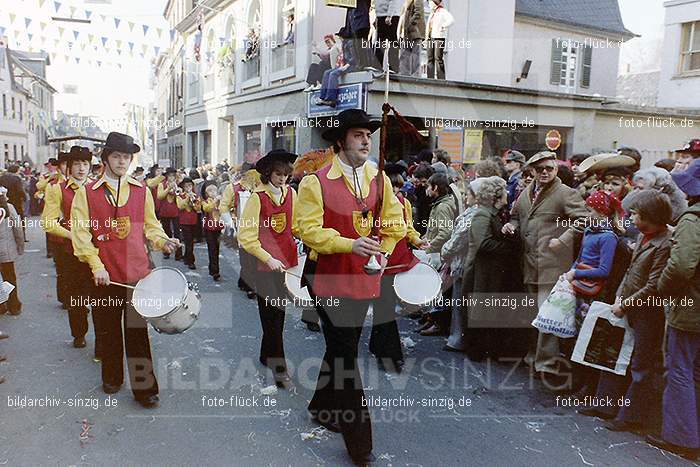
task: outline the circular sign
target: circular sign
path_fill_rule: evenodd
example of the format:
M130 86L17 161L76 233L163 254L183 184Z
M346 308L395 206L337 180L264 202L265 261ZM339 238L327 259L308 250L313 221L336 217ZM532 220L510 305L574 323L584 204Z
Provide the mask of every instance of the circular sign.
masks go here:
M560 147L562 140L561 133L557 130L551 130L546 133L545 142L546 146L549 150L554 151Z

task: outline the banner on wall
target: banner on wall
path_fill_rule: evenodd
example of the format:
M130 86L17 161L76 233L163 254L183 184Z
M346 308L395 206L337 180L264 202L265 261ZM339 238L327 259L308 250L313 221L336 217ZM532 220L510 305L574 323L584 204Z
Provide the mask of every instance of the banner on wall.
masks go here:
M463 164L475 164L481 160L481 156L483 144L483 130L477 129L468 129L464 131L464 149Z
M446 151L450 157L451 165L461 166L462 164L464 153L464 130L461 128L441 128L437 130L438 143L438 147Z

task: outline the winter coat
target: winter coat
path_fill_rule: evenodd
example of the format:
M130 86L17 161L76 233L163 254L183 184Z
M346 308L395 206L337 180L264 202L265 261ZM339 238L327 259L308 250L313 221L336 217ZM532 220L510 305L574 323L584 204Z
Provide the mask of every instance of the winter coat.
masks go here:
M517 238L503 236L501 232L503 224L498 215L498 211L492 206L479 206L472 218L468 236L468 255L465 262L463 285L463 296L480 293L495 294L517 290L513 280L511 263L513 256L517 254L518 248Z
M532 195L536 186L535 182L530 183L513 205L511 222L518 231L523 244L523 275L525 284L555 284L560 275L569 270L579 251L574 251L574 239L582 233L588 213L585 203L576 190L563 185L556 177L548 186L543 188L535 204L532 204ZM557 249L551 249L548 244L553 238L557 238L565 244Z
M399 16L401 11L403 0L375 0L375 9L377 17L388 17Z
M12 204L8 203L8 210L0 223L0 263L14 262L18 255L24 254L24 236L20 218ZM2 215L1 210L0 215Z
M355 34L364 30L369 30L370 26L369 12L370 8L370 0L357 0L356 8L348 8L346 14L346 26L355 38Z
M472 218L479 207L475 205L468 208L456 218L454 228L448 241L443 244L441 251L441 258L443 262L449 262L450 266L450 275L454 277L461 277L463 273L467 257L469 242L469 232L471 225Z
M426 26L424 12L424 0L407 0L402 9L401 15L398 26L398 36L403 39L412 41L417 40L423 40L425 37L425 28Z
M632 326L635 319L639 318L643 319L645 313L654 312L664 313L663 306L659 304L646 302L651 297L660 297L657 287L658 281L665 266L669 259L671 243L671 232L667 231L652 238L642 246L643 234L638 237L629 267L617 291L617 296L622 298L622 308L626 313Z
M700 203L696 203L687 210L680 218L672 237L670 258L661 274L658 283L658 290L663 297L671 297L676 299L671 303L668 321L669 326L681 330L691 332L700 332Z
M457 207L453 195L449 193L437 199L432 205L425 238L431 243L426 253L439 253L444 243L450 238L454 225L454 221L457 216Z
M443 5L433 6L433 7L426 26L426 39L445 39L447 35L447 30L454 22L454 17Z

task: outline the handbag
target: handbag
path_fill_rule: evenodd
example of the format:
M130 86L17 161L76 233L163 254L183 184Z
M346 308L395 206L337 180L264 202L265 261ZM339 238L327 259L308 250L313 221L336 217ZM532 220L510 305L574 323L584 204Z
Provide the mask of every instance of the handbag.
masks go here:
M603 290L606 281L603 279L574 279L571 283L574 291L578 294L590 297L598 296ZM584 263L577 263L576 269L583 269L581 270L593 269L593 267Z

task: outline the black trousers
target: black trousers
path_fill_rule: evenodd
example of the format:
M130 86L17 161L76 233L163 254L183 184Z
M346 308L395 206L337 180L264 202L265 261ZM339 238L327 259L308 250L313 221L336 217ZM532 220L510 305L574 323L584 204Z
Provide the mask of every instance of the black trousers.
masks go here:
M248 291L253 290L255 283L255 275L257 260L254 256L248 253L240 247L238 250L239 254L240 272L238 283L238 287L242 290L247 292Z
M160 221L164 231L169 238L176 238L182 241L182 237L180 233L179 218L177 217L161 217ZM182 249L180 248L176 251L175 256L176 260L182 259Z
M322 82L324 71L331 69L330 65L328 60L323 60L319 63L312 63L309 67L307 74L306 81L309 85L315 85Z
M371 60L372 55L371 52L371 44L367 44L367 40L369 35L369 28L356 31L353 35L352 43L355 54L355 66L361 69L372 65Z
M86 304L92 294L93 284L92 273L88 264L82 262L70 252L66 252L64 259L64 266L66 275L71 279L67 281L68 295L68 311L71 334L74 338L84 337L88 331L88 321L87 316L89 312ZM100 323L95 313L92 313L92 318L95 335L95 356L101 357Z
M18 291L16 274L13 262L8 262L4 263L0 263L0 271L3 280L8 282L15 286L14 290L10 294L7 303L5 304L10 311L14 311L18 309L21 305L18 296Z
M398 328L395 318L395 310L397 299L393 286L394 275L382 275L380 297L374 301L373 308L373 321L369 347L370 352L380 359L403 360L403 355Z
M194 228L194 239L196 243L198 243L202 242L203 238L202 216L202 214L201 213L197 213L197 223L193 226Z
M285 308L286 294L284 284L284 277L283 273L258 271L255 280L259 314L262 330L262 335L260 351L260 362L271 369L276 373L283 373L287 371L283 340L283 336L285 317Z
M68 280L70 280L66 273L65 267L68 254L65 245L53 241L52 252L56 270L57 281L56 279L56 290L58 301L67 307L69 303L69 298L68 289L66 284Z
M220 273L219 263L220 241L221 231L215 231L204 229L203 233L204 233L207 245L208 251L209 266L208 267L210 275L214 276Z
M427 78L432 79L436 78L439 79L445 79L445 65L444 61L445 39L428 39L427 44L428 59ZM437 70L437 78L435 75Z
M185 248L185 252L183 258L184 263L188 265L195 264L194 249L194 238L196 227L196 225L188 225L180 224L180 229L182 240L184 244Z
M322 421L336 422L341 430L348 453L354 458L359 458L372 451L372 430L369 409L362 404L364 395L361 377L358 367L358 346L364 321L370 301L338 298L338 304L327 302L324 298L319 314L321 319L326 348L318 379L316 390L308 408L311 413Z
M312 290L313 275L314 275L317 263L309 258L307 253L307 256L302 274L301 285L302 287L306 286L312 299L316 300ZM305 308L302 310L301 321L305 323L311 323L320 324L320 320L318 312L320 307L316 305L312 308Z
M101 324L100 337L102 348L102 384L122 385L124 380L124 351L125 349L130 382L135 399L142 399L159 393L158 385L154 372L147 326L147 322L138 314L130 303L132 291L122 287L112 285L108 286L98 286L94 288L95 305L92 310Z
M399 48L397 42L398 38L397 31L400 16L391 16L391 24L386 24L385 21L387 17L377 17L377 31L378 39L381 43L381 47L376 48L375 53L380 64L383 64L384 56L384 52L387 48L383 41L389 41L389 65L391 70L395 72L399 72Z

